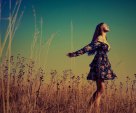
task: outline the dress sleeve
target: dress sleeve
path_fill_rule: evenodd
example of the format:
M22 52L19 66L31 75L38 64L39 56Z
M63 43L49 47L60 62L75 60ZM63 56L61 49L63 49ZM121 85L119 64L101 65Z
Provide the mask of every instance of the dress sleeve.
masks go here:
M71 53L72 56L74 57L82 55L88 52L90 52L94 51L99 47L101 43L98 41L96 42L94 42L90 43L79 50L76 51Z

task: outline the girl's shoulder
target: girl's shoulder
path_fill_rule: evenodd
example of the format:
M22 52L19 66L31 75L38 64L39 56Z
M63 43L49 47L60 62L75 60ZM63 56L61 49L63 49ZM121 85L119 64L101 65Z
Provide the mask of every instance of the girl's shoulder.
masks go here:
M98 35L97 41L108 45L110 44L106 41L108 40L106 40L100 35L99 37Z
M108 43L106 39L105 41L101 35L99 37L98 35L97 42L101 42L100 43L108 45L108 50L110 50L110 48L111 48L109 43Z
M103 42L103 38L100 34L97 39L97 41Z

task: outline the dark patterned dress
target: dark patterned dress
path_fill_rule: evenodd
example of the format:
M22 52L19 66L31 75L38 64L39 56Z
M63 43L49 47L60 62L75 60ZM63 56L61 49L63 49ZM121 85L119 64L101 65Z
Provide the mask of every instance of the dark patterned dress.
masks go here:
M96 42L91 43L87 45L81 49L75 52L71 53L73 57L75 57L81 55L85 53L88 53L94 51L95 56L93 60L90 65L90 72L88 73L87 80L91 80L96 81L98 79L108 80L112 80L116 77L117 77L115 73L113 71L111 67L111 64L108 58L107 53L109 52L108 48L108 44L105 43L100 41L96 41Z

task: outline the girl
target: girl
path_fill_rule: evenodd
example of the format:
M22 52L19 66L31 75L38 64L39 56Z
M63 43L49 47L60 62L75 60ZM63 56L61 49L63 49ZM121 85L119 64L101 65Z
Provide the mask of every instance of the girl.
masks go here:
M88 73L87 80L91 80L96 81L97 89L94 93L90 100L88 107L90 107L90 105L94 104L95 108L98 108L100 103L101 96L104 91L105 87L104 80L112 80L116 77L117 77L115 73L113 71L111 67L110 61L109 60L107 54L109 52L110 48L110 46L108 42L107 43L107 39L106 35L109 30L109 29L108 25L104 23L101 23L96 26L95 32L92 39L91 43L90 43L81 49L77 51L73 52L67 54L67 56L71 57L75 57L83 54L86 53L89 55L91 55L95 54L95 56L93 60L90 65L90 72Z

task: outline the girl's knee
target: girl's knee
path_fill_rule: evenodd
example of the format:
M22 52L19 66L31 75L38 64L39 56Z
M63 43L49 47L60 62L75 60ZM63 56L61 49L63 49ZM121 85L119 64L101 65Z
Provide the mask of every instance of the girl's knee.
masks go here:
M104 93L104 89L101 89L100 92L102 95Z
M104 89L102 88L96 91L100 94L103 94L104 93Z

